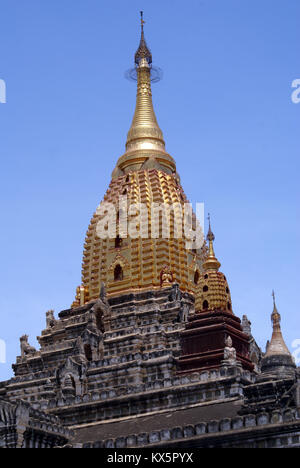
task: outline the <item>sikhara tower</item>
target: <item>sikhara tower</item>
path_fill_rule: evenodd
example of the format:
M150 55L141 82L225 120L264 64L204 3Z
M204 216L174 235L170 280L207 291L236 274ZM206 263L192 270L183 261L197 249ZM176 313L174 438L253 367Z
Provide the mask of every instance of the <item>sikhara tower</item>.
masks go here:
M85 304L99 296L101 284L105 284L109 296L131 291L137 291L161 288L162 283L178 283L181 290L194 293L204 260L205 248L192 249L187 247L187 239L183 228L181 237L177 236L177 226L183 227L184 205L188 201L181 185L174 160L166 151L164 138L153 109L151 82L156 76L152 66L152 55L146 43L144 35L144 23L142 19L140 44L134 56L135 67L131 74L137 79L136 106L131 126L127 136L125 153L120 157L112 174L112 180L102 202L114 204L115 212L116 230L114 236L99 237L99 224L103 219L97 210L92 219L87 232L84 248L82 268L82 285L78 288L74 307ZM137 235L133 236L123 232L121 225L133 218L132 207L142 203L143 209L139 214ZM159 221L156 234L152 233L155 211L160 206L162 210L171 210L168 225L169 232L164 232L162 213ZM195 218L192 214L191 226L196 228Z

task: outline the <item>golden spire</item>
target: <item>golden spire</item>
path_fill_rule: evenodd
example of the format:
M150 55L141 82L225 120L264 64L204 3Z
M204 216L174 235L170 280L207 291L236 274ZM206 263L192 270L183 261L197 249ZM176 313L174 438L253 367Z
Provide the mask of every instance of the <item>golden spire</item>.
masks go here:
M151 85L151 77L152 55L147 46L144 35L144 25L143 12L141 12L141 38L139 46L135 55L135 63L137 75L137 91L136 108L131 127L128 133L126 147L126 153L133 150L148 150L161 151L165 152L165 145L162 132L158 125L153 107Z
M272 322L273 326L273 331L271 341L268 346L265 356L266 357L274 355L291 355L285 343L282 335L280 323L281 319L280 313L278 311L276 306L275 295L274 291L272 292L273 300L273 311L271 317Z
M218 271L221 265L220 263L215 256L213 244L215 237L211 229L210 214L208 214L209 226L208 234L207 235L207 239L209 242L209 253L207 258L203 265L204 270L213 270Z
M156 164L160 165L170 173L176 171L176 166L172 157L166 152L163 134L157 122L153 106L152 98L151 81L154 72L155 81L160 74L152 65L152 54L145 41L143 12L141 12L141 37L139 46L135 54L135 69L130 71L130 76L137 80L137 87L136 106L134 115L130 129L127 136L126 151L118 160L117 167L126 173L132 171L141 169L143 164L149 159Z

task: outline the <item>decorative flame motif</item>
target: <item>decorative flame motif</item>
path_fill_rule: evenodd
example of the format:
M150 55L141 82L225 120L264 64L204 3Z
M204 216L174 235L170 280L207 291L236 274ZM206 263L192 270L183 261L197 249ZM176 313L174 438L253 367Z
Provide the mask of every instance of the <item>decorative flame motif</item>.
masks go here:
M160 274L160 283L162 287L164 286L168 286L174 282L173 274L169 266L167 264L162 270Z

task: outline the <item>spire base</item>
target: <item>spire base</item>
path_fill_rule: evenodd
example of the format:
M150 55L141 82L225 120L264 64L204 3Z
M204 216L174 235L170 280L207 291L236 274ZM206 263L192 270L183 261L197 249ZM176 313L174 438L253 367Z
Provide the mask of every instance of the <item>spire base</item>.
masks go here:
M278 355L273 355L265 356L262 360L261 370L262 374L262 378L266 378L266 376L269 376L281 378L289 378L295 376L296 366L292 356L290 354L288 355L276 354Z
M160 170L169 174L173 174L176 170L176 165L174 159L167 153L156 150L143 150L137 149L131 152L127 152L120 157L118 161L115 169L112 176L113 178L117 177L121 174L127 174L127 173L141 170L145 169L155 169Z

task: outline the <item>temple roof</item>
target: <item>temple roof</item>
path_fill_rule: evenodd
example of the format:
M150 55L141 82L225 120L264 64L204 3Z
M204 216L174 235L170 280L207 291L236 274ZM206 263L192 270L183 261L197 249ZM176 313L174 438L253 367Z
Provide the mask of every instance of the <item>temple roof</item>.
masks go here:
M242 406L242 402L236 399L232 401L223 401L213 404L199 405L193 408L179 409L162 413L145 415L141 415L137 417L105 422L101 422L97 424L83 425L75 430L75 442L79 441L84 443L97 440L101 441L105 439L114 438L147 432L158 431L167 428L174 428L190 424L206 423L212 420L220 419L220 415L224 418L232 418L237 416L239 410Z

